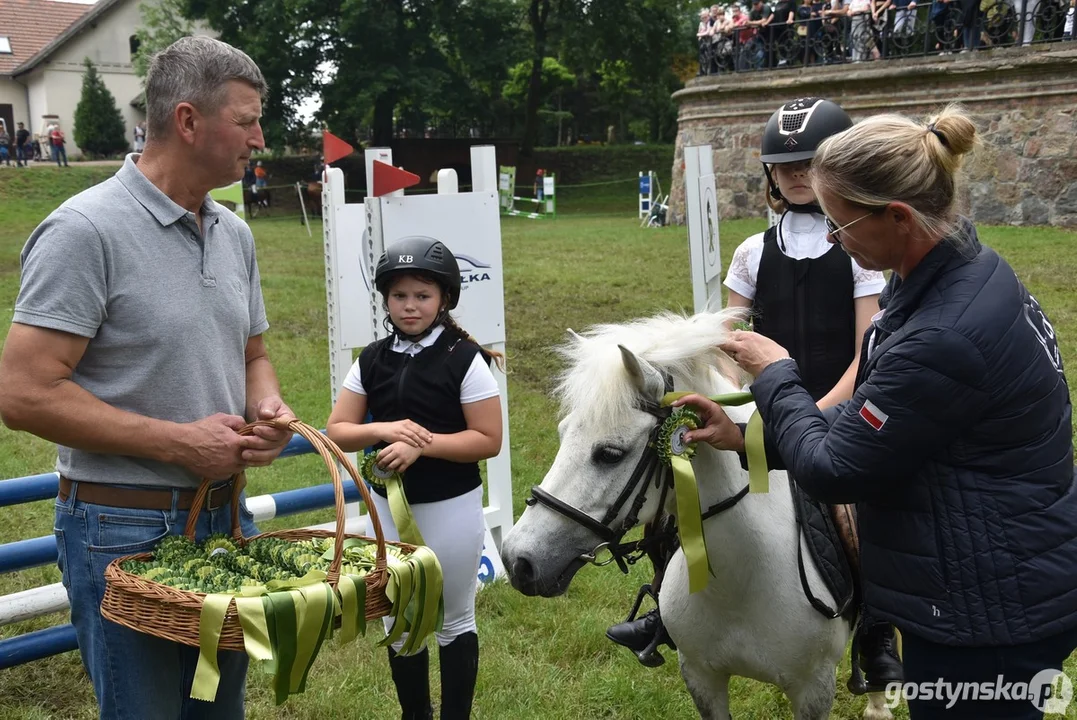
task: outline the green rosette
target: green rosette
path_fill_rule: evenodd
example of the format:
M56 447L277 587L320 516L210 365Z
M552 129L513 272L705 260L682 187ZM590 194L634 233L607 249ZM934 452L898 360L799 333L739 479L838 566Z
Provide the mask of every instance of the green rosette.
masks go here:
M403 487L403 478L399 473L386 470L376 463L377 452L372 452L364 455L360 468L360 473L364 479L371 483L385 488L391 515L396 526L400 541L414 545L421 546L425 544L406 498Z
M702 514L697 483L690 460L695 455L695 445L686 440L687 433L701 426L701 421L694 409L684 406L674 409L659 429L656 451L663 462L672 468L674 477L674 490L678 516L678 531L688 570L690 594L706 588L710 573L708 556L702 524Z

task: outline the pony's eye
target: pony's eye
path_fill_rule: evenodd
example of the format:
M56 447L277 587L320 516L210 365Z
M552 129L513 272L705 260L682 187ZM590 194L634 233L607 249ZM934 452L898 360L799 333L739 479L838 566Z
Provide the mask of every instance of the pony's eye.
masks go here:
M592 457L593 461L597 464L602 464L611 465L619 463L623 458L625 453L623 449L612 446L600 446L594 450Z

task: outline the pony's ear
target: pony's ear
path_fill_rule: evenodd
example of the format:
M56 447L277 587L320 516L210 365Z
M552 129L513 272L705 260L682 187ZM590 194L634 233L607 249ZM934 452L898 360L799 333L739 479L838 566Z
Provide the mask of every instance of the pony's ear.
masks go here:
M651 365L637 356L631 351L622 345L618 345L624 365L632 381L642 397L649 401L655 401L661 397L664 391L665 384L660 373Z
M574 340L582 342L583 338L575 331L571 328L567 328L566 331Z

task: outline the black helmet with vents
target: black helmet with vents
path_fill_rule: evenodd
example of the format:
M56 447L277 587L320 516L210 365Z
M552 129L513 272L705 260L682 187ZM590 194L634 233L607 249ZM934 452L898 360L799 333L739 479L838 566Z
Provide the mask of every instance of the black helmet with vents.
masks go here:
M776 164L793 163L811 159L822 141L851 127L853 123L848 114L837 104L825 99L812 97L798 99L785 104L769 118L762 137L760 161L766 164Z

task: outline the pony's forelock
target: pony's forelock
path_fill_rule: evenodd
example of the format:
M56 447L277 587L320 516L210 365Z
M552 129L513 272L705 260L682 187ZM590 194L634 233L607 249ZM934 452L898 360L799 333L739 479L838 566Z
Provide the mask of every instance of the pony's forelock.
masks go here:
M579 334L571 333L566 341L554 350L565 361L565 369L559 374L554 392L560 403L562 417L573 411L600 421L624 417L638 407L640 399L624 365L618 345L623 346L657 369L673 377L678 390L691 390L706 393L733 391L738 388L724 376L741 377L739 369L717 346L727 335L726 325L743 318L746 312L738 307L712 313L706 312L688 316L667 312L621 324L603 324L594 326Z

